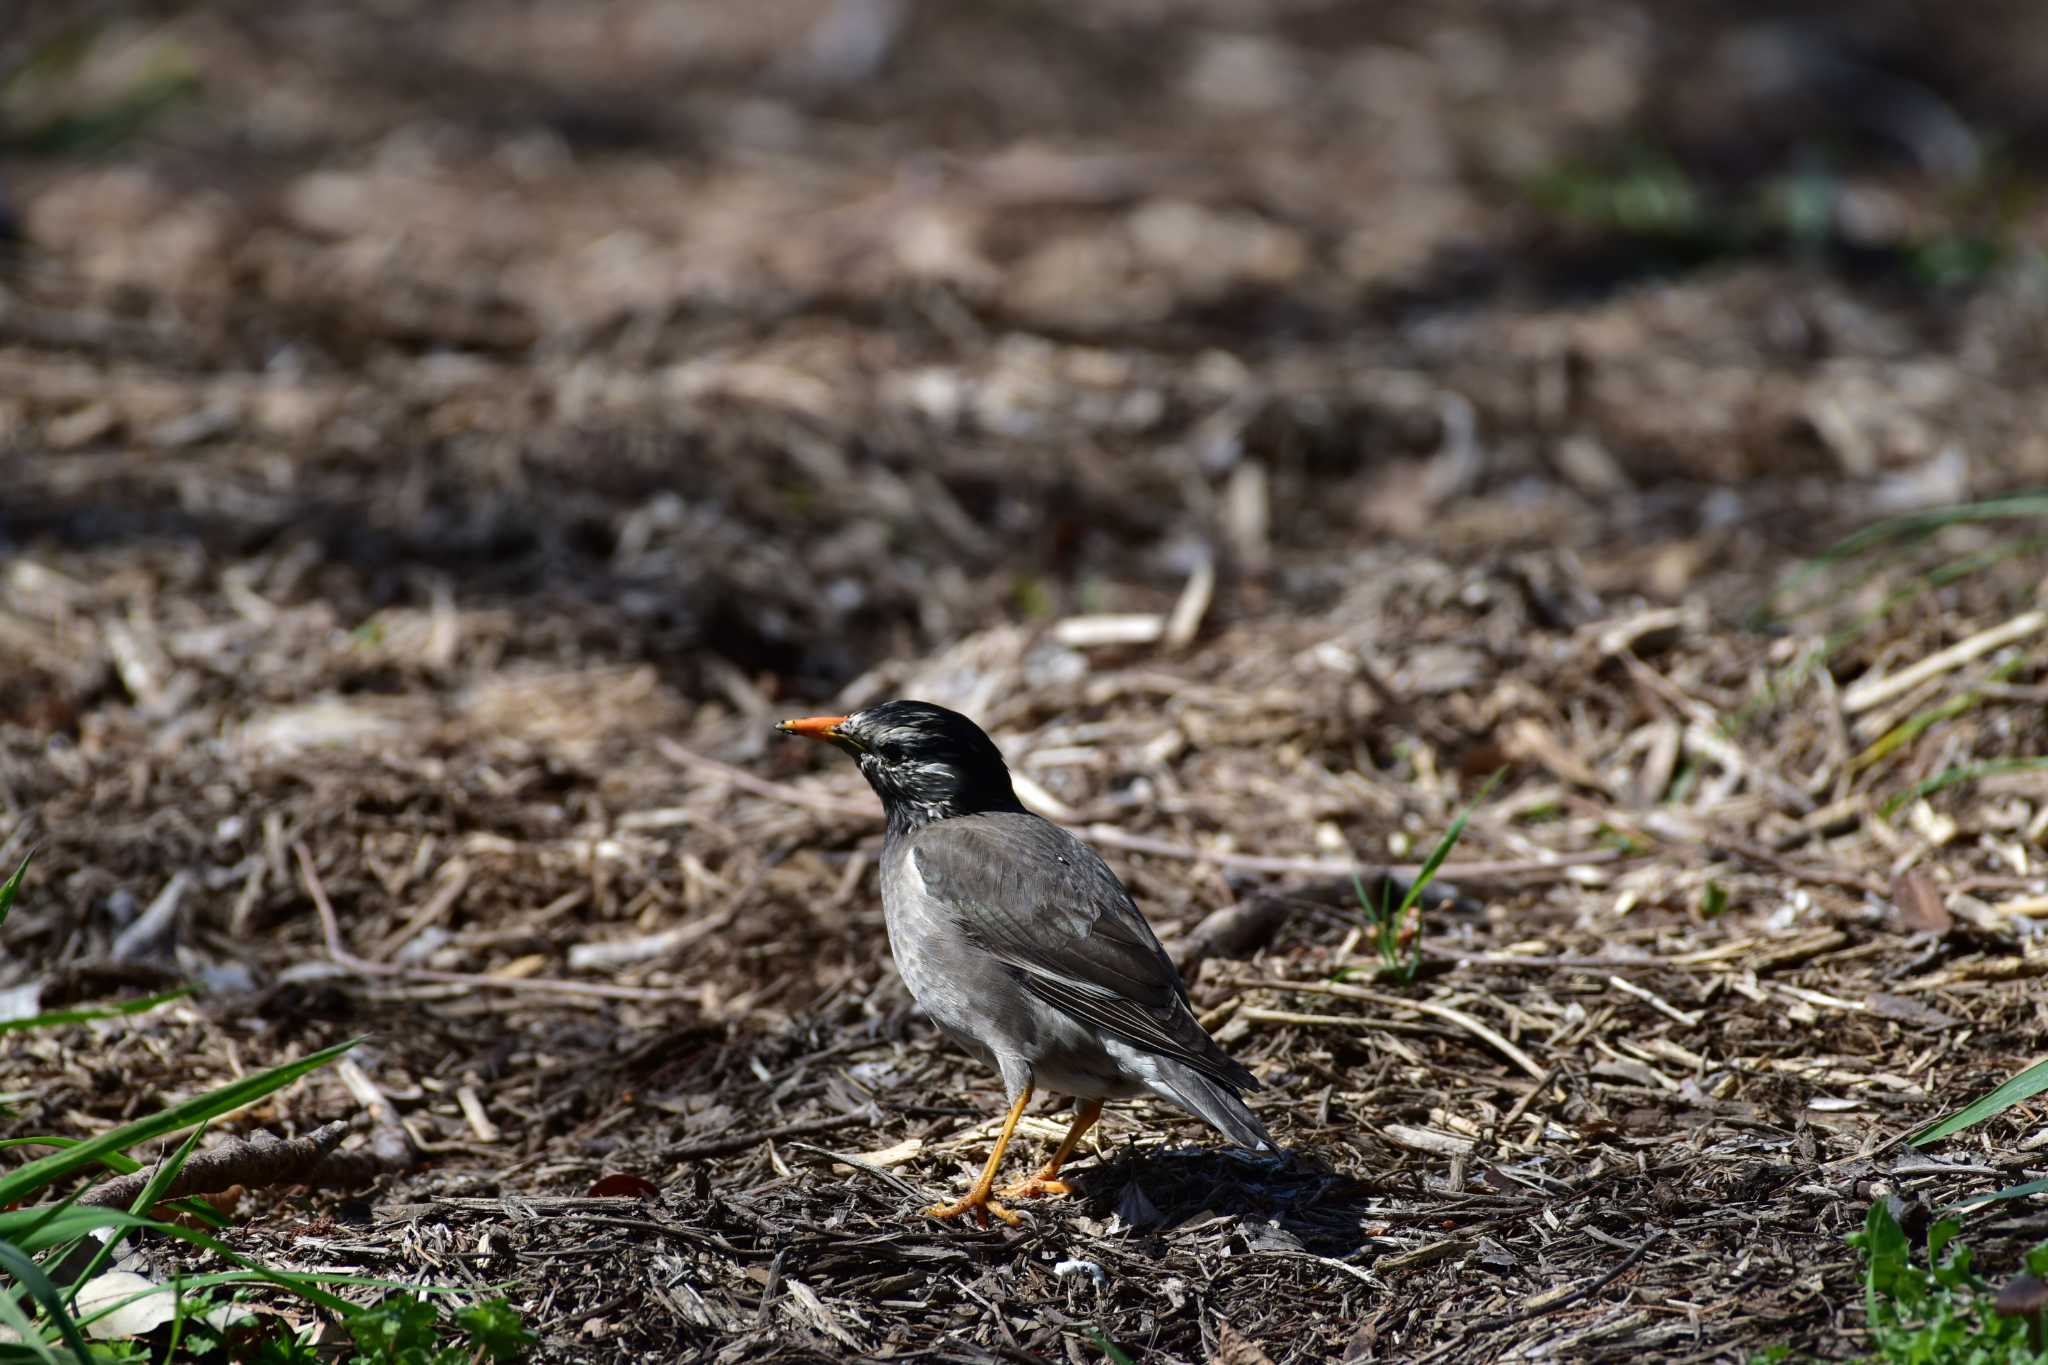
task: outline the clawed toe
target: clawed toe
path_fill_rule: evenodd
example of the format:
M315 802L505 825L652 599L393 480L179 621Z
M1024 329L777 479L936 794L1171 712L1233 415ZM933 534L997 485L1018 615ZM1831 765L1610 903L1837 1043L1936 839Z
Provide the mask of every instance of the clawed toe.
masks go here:
M1021 1217L985 1193L978 1199L972 1193L959 1200L932 1206L923 1211L929 1216L943 1220L953 1218L971 1211L983 1228L988 1227L991 1213L1013 1227L1021 1226Z
M999 1193L1008 1198L1024 1198L1058 1196L1066 1196L1074 1193L1073 1187L1064 1180L1035 1176L1014 1182L1002 1188Z

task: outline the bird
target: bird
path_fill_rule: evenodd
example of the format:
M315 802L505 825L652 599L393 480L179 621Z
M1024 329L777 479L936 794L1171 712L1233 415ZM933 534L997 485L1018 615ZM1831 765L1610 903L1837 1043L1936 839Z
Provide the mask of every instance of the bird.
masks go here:
M940 1029L1000 1073L1009 1108L987 1164L964 1197L923 1210L939 1220L971 1214L986 1228L991 1214L1016 1227L1021 1219L1000 1200L1072 1194L1058 1173L1109 1101L1150 1093L1207 1122L1236 1144L1261 1151L1275 1148L1268 1129L1239 1096L1261 1083L1200 1027L1179 973L1123 883L1094 849L1018 801L1002 752L967 716L928 702L898 698L846 715L782 720L778 731L828 743L851 755L881 803L886 820L879 883L891 954L909 991ZM1040 1088L1074 1098L1074 1119L1051 1157L1034 1175L997 1189L994 1182L1024 1109Z

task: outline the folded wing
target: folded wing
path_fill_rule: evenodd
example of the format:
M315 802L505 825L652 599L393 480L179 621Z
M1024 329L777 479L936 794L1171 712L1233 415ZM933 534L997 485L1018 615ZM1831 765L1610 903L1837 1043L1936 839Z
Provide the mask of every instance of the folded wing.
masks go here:
M1018 971L1029 992L1067 1014L1142 1050L1176 1060L1228 1088L1257 1089L1258 1081L1210 1038L1194 1018L1178 972L1118 878L1094 851L1057 826L1026 812L997 812L940 820L915 831L911 853L928 895L942 905L975 944Z

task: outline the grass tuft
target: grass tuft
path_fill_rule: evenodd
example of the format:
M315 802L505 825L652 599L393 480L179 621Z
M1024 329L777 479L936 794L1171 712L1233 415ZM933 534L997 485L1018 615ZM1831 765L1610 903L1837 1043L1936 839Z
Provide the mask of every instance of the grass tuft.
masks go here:
M339 1319L358 1347L351 1365L459 1365L516 1360L535 1340L503 1298L444 1312L392 1280L285 1271L242 1256L209 1232L151 1216L211 1122L285 1088L357 1046L354 1038L238 1080L90 1138L30 1137L8 1139L0 1147L49 1146L58 1150L0 1175L0 1336L0 1359L78 1365L97 1360L173 1358L221 1345L206 1314L233 1306L215 1297L267 1284L284 1290ZM143 1238L173 1239L222 1259L233 1269L105 1295L81 1313L81 1294L121 1255ZM125 1210L76 1203L81 1190L56 1198L57 1189L82 1172L138 1168L128 1150L180 1132L187 1136ZM138 1349L157 1329L135 1339L89 1343L86 1326L100 1322L103 1333L116 1314L159 1293L172 1298L166 1354ZM188 993L177 991L109 1006L49 1013L0 1026L6 1029L49 1028L140 1013ZM323 1363L332 1355L278 1320L264 1320L273 1333L255 1358L277 1365ZM343 1284L405 1291L366 1310L328 1289ZM0 888L0 918L17 898L27 859ZM219 1228L218 1216L196 1220Z
M1353 887L1369 926L1378 961L1375 974L1407 985L1414 982L1421 965L1421 898L1460 839L1471 816L1501 778L1505 770L1495 770L1472 801L1459 811L1438 841L1397 905L1384 893L1376 906L1360 877L1353 875ZM1338 979L1346 979L1351 973L1339 972Z

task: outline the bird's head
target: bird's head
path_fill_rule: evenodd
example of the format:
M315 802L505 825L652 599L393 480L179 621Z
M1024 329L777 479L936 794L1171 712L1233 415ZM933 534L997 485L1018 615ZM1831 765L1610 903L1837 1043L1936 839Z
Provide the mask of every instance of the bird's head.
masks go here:
M862 773L882 801L891 821L914 824L982 811L1019 809L1004 759L994 743L978 726L961 714L918 700L890 700L848 716L820 716L782 721L777 730L830 743L853 755Z

